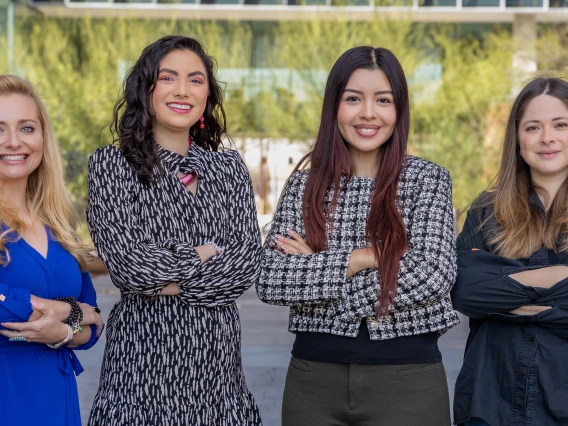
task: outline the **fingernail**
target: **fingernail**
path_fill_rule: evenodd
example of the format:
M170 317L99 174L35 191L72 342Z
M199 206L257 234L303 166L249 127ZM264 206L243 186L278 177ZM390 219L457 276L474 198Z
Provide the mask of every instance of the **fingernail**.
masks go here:
M33 301L31 303L32 307L36 308L37 306L37 302Z

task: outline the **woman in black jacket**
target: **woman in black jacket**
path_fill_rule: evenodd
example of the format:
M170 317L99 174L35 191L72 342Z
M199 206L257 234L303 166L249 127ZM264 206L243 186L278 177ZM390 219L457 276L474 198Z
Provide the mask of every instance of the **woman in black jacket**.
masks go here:
M455 423L467 426L480 425L568 425L568 370L565 365L568 348L568 182L568 82L555 78L538 78L527 85L516 99L508 121L500 169L495 185L474 202L458 240L458 280L452 292L452 299L457 310L470 317L470 332L463 366L456 383L454 405Z

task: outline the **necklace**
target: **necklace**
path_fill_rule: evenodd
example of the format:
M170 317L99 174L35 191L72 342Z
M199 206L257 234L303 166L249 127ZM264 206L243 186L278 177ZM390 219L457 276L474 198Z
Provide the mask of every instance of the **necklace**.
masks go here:
M195 180L197 176L195 172L191 172L180 178L181 181L184 186L188 186L189 185ZM191 137L188 137L188 142L190 149L192 142Z

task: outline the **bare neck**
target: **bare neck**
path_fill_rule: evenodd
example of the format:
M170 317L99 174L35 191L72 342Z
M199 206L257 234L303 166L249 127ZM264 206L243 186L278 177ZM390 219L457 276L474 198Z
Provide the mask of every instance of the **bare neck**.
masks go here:
M1 182L2 198L5 204L6 204L17 210L21 218L30 224L32 220L28 207L28 202L26 194L27 184L27 179L14 182Z
M562 176L558 175L547 177L549 176L535 176L533 173L532 178L533 185L543 189L546 191L547 196L543 196L542 194L539 194L539 197L543 203L546 212L548 211L560 188L564 182L567 176Z
M372 152L350 151L351 157L353 164L353 176L375 178L378 172L379 168L379 160L376 152Z
M168 150L184 156L188 153L189 149L188 138L188 131L178 132L172 132L162 128L158 130L154 128L154 137L156 142L163 147Z

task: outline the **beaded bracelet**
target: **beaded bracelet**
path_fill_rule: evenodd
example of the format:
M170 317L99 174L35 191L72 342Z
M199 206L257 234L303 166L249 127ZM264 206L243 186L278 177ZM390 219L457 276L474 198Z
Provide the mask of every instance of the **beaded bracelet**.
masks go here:
M82 328L80 325L83 319L83 312L77 300L73 297L60 297L55 300L60 301L71 304L71 310L70 314L67 319L62 322L70 326L71 326L73 330L73 334L76 334L78 332L82 332Z
M224 248L225 247L222 247L213 242L209 241L207 242L205 242L204 245L211 245L215 250L217 255L223 252Z

